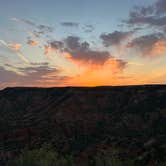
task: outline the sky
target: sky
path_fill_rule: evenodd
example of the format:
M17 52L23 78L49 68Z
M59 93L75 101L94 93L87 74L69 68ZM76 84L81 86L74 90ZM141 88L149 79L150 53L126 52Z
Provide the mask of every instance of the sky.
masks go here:
M7 87L22 86L36 86L41 87L64 86L96 86L119 85L157 84L166 84L166 0L80 0L18 0L6 0L1 2L0 9L0 89Z

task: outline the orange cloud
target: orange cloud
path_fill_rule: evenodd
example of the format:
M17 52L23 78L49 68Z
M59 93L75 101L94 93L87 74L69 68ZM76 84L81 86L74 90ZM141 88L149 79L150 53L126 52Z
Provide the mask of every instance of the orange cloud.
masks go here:
M81 62L72 60L73 63L77 64L80 69L81 67L80 74L77 75L73 77L68 80L67 85L82 86L92 86L107 85L111 85L120 84L120 79L124 76L122 76L123 71L125 68L127 64L127 63L122 60L113 58L109 58L103 65L95 64L83 63L80 65ZM67 52L65 56L70 59L72 57Z
M4 44L2 45L4 45L9 49L13 50L19 57L20 58L26 63L29 63L29 61L23 54L20 50L22 45L20 43L16 43L8 44L6 42L2 41L0 42Z
M159 55L163 55L161 54L166 53L166 40L162 39L164 40L159 40L159 41L155 43L151 51L150 50L150 55L156 56Z
M7 45L12 49L16 51L19 51L22 45L19 43L14 43Z
M103 67L105 70L109 70L113 73L118 73L123 71L123 68L124 70L127 64L128 63L124 61L119 59L114 58L110 58L110 59L106 61Z

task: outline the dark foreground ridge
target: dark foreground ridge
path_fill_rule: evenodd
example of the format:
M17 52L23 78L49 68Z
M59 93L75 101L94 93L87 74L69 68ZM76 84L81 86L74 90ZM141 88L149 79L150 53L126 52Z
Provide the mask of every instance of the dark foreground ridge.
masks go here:
M1 159L6 157L11 158L20 153L23 148L33 149L34 148L38 148L44 143L52 144L60 153L65 154L69 153L76 157L78 161L85 161L90 157L104 151L109 153L113 147L117 147L121 149L119 155L123 158L135 158L139 160L144 160L149 161L155 159L154 154L158 155L159 160L164 160L166 145L166 85L145 85L143 86L93 87L95 88L77 87L51 88L7 88L0 91L0 155Z

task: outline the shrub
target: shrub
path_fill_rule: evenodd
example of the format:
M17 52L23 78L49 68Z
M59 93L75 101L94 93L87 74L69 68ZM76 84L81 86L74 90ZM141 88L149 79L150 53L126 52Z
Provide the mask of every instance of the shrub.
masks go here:
M22 154L10 165L13 166L73 166L75 165L73 160L71 156L63 156L63 157L59 155L56 151L54 151L52 147L47 145L45 145L39 149L29 150L24 150Z

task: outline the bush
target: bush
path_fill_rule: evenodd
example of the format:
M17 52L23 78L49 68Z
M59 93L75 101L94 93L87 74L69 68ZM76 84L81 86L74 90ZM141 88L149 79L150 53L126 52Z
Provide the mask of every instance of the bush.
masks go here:
M22 154L10 165L13 166L73 166L75 165L73 160L71 156L63 156L63 157L58 154L58 153L54 151L52 147L46 145L41 148L36 150L24 150Z
M104 151L101 153L99 153L90 161L89 166L134 166L134 160L125 159L121 159L119 156L119 154L122 150L115 147L112 147L112 149L108 151Z

